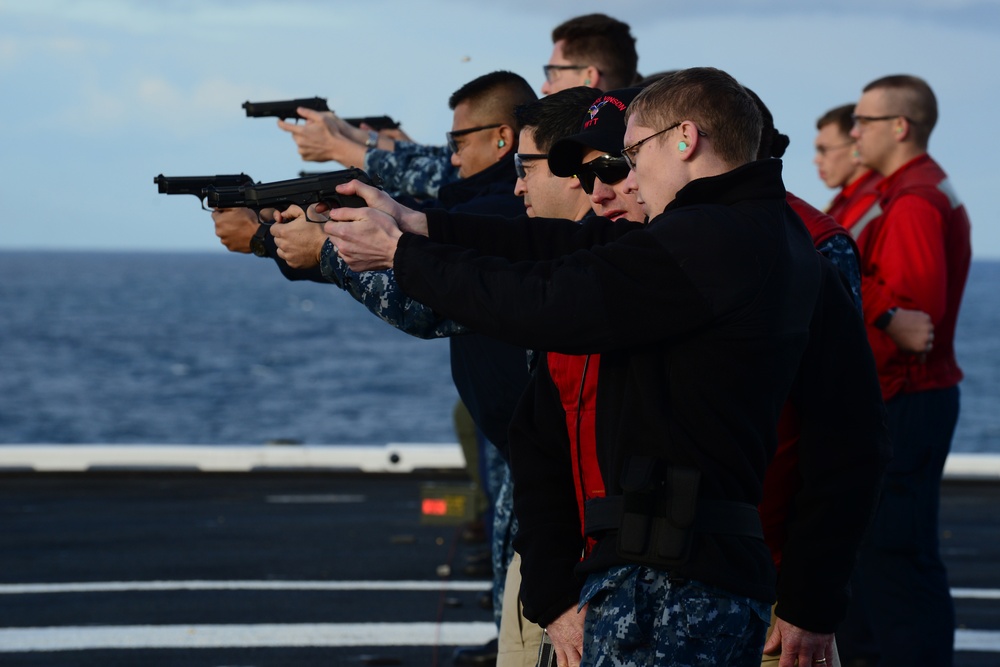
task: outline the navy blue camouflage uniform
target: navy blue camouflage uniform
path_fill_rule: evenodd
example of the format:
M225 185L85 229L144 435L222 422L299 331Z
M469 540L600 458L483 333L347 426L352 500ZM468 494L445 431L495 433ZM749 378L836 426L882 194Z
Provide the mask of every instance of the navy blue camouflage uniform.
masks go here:
M403 194L418 200L437 199L442 187L459 180L457 168L451 164L451 150L446 146L428 146L405 141L396 141L394 150L371 149L366 152L364 160L364 169L371 175L378 175L382 180L382 187L392 195Z

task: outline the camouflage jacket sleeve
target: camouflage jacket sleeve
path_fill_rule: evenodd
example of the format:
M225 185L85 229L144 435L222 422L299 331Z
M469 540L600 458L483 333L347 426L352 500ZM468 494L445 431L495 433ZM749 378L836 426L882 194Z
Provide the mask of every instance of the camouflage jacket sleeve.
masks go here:
M861 278L859 262L853 245L847 237L841 234L835 234L819 246L817 250L837 267L848 283L853 301L859 312L861 312Z
M383 189L393 194L405 194L418 199L436 199L441 187L458 179L457 169L451 164L451 153L447 146L429 146L403 141L396 141L394 150L371 149L366 152L364 163L365 170L370 174L377 174L383 180Z
M406 296L398 285L392 270L357 272L350 269L336 250L330 240L326 240L322 250L320 268L325 278L343 289L372 313L390 325L410 335L425 339L446 337L468 333L470 329L451 320L443 318L430 308Z

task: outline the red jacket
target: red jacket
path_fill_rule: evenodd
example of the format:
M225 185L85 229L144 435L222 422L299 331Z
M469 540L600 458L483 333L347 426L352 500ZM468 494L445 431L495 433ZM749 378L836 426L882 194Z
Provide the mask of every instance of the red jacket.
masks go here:
M870 343L874 353L884 399L889 399L899 393L908 393L955 386L963 377L954 355L954 332L971 258L970 223L965 208L952 190L946 173L925 153L910 161L878 184L882 214L867 225L857 240L860 251L864 316ZM923 364L917 356L900 351L888 335L873 325L876 319L893 307L921 310L929 314L934 325L934 345Z
M842 189L834 198L828 207L827 213L841 225L850 231L855 240L867 223L882 212L878 205L879 194L876 187L881 180L881 175L874 171L870 170ZM857 226L857 231L853 230Z

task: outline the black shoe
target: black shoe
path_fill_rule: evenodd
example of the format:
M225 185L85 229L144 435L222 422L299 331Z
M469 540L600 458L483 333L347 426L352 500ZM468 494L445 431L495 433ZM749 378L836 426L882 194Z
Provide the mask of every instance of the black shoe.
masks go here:
M494 639L481 646L469 647L460 647L456 649L453 655L453 664L459 667L495 667L498 653L498 640Z

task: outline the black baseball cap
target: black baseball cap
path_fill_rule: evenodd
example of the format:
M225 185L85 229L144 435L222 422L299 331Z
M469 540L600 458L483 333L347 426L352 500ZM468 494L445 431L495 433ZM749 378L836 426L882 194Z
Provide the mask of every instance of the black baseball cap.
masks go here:
M624 116L626 108L642 89L642 87L631 87L608 92L599 96L589 108L586 119L579 133L560 139L550 148L548 162L551 171L555 176L568 177L576 174L582 162L582 156L587 149L595 149L613 156L619 156L624 146L624 137L626 126Z

